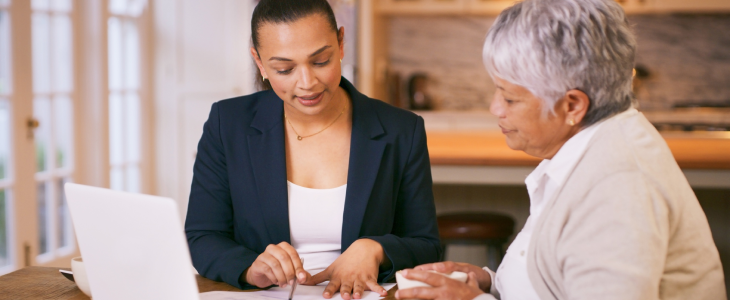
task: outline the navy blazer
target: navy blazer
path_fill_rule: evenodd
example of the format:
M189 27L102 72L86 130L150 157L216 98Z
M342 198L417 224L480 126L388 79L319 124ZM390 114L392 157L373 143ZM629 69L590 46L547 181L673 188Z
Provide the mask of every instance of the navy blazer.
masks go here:
M290 243L283 102L273 91L263 91L254 94L221 101L213 104L198 147L185 228L194 266L201 275L212 280L223 281L240 288L252 288L239 282L240 276L270 244L277 244L283 241ZM379 274L379 281L388 281L397 270L437 261L441 254L432 189L432 182L423 119L415 114L367 97L357 91L346 79L342 78L340 86L348 92L352 100L353 111L350 155L341 241L343 253L356 239L367 238L380 242L393 267Z

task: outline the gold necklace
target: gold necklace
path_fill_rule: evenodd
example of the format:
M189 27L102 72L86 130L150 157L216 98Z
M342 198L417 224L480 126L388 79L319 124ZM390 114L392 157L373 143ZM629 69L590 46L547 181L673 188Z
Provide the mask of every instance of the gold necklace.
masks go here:
M285 112L284 115L285 119L292 129L297 136L297 139L300 141L304 138L310 137L318 134L322 132L334 124L344 112L346 108L346 104L345 106L338 116L334 119L335 120L319 131L315 133L310 135L304 136L299 135L293 125L287 117Z

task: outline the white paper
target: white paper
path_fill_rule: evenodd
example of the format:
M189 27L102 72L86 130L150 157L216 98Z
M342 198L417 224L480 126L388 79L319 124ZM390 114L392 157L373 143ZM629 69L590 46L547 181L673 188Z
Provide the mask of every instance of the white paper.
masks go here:
M267 290L251 292L228 292L220 291L201 293L200 300L287 300L290 292L290 287L284 288L274 287ZM326 285L308 286L302 285L298 285L293 296L293 300L328 300L322 297ZM365 291L360 299L365 300L376 300L382 298L379 294L368 291ZM382 284L380 285L388 291L395 286L395 283ZM340 300L341 298L338 292L329 300Z

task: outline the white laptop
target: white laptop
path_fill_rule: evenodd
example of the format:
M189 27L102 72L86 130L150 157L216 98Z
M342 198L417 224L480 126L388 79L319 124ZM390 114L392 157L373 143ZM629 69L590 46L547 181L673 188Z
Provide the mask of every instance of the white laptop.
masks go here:
M191 259L176 204L172 199L146 195L127 193L100 188L67 183L65 190L80 249L84 262L93 299L199 299L198 289L191 266Z

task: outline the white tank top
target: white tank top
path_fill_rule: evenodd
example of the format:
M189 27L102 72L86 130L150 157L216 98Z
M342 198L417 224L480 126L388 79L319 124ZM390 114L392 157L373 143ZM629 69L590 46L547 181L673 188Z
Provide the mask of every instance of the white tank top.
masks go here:
M292 245L304 260L304 267L312 276L322 271L338 258L341 253L341 245L342 227L347 184L331 189L312 189L299 186L288 181L288 201L290 232Z

